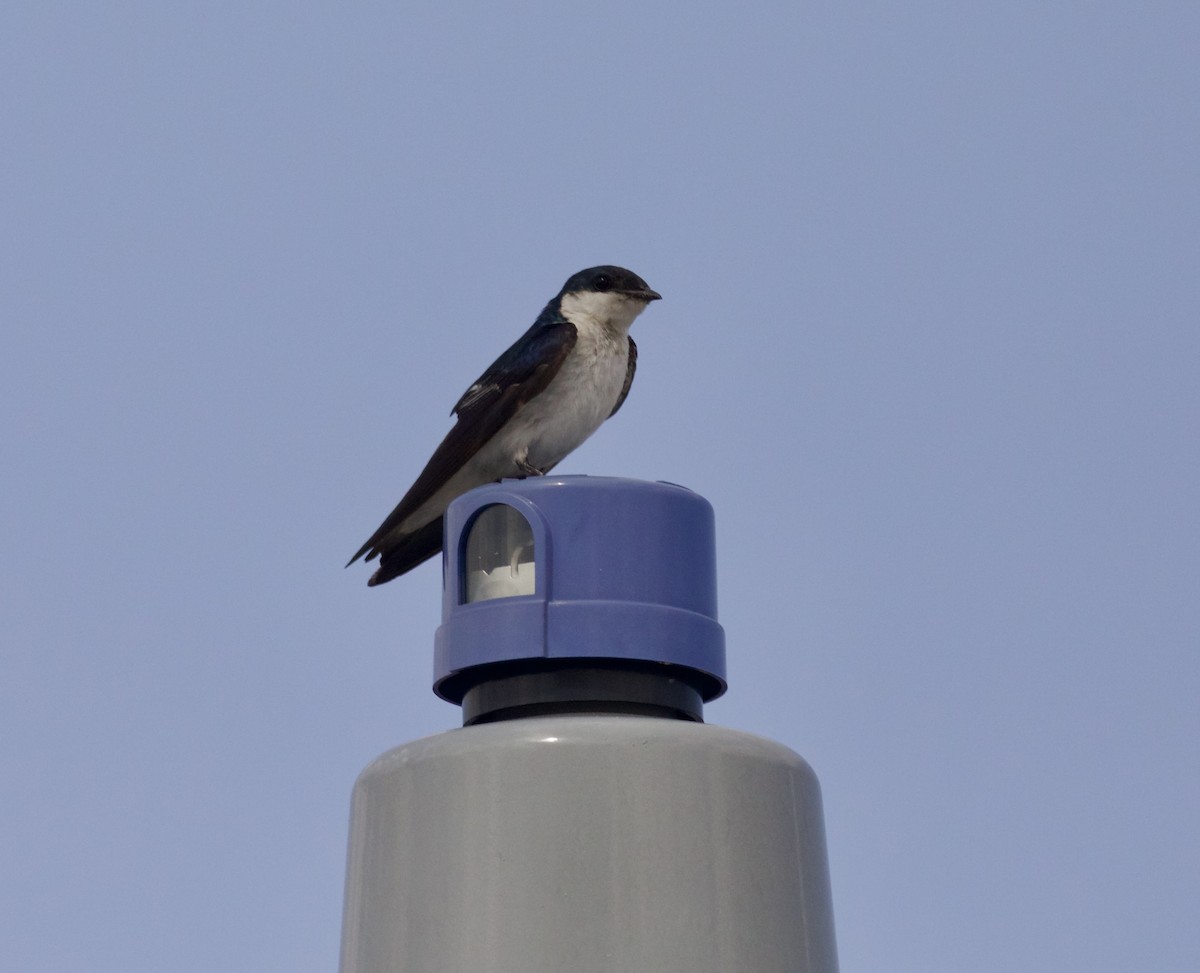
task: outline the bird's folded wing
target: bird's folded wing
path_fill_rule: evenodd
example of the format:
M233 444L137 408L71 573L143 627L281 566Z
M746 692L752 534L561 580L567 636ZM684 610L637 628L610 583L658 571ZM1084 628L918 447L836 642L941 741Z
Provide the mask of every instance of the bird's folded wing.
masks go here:
M457 420L406 495L349 563L365 555L369 561L379 552L378 544L401 523L421 506L515 415L521 407L543 391L558 372L577 339L576 328L568 322L560 321L552 323L538 323L494 362L464 394L454 408Z

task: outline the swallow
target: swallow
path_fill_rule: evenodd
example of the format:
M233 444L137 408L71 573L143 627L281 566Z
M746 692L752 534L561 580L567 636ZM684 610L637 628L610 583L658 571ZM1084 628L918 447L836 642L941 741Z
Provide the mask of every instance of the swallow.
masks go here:
M442 550L444 513L451 500L476 487L503 479L545 475L620 409L628 394L637 367L637 347L628 333L633 321L651 302L662 298L632 271L608 265L585 269L571 276L526 332L467 389L452 410L456 422L397 506L346 565L378 558L380 563L367 585L380 585L409 571Z

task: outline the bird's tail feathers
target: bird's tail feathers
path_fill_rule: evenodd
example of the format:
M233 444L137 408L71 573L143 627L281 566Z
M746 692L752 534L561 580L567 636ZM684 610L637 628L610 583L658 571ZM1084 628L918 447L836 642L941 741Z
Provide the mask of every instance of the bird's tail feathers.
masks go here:
M443 518L439 517L410 534L404 536L397 541L387 543L367 556L366 560L370 560L380 554L379 566L367 583L372 587L385 583L411 570L441 551L443 540Z

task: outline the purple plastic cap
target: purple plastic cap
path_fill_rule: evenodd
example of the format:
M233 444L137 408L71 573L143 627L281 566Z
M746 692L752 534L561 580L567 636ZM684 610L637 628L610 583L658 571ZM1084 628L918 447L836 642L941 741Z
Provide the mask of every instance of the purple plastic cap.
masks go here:
M726 689L724 633L717 620L714 520L711 504L694 492L673 484L604 477L546 476L483 486L452 501L445 516L442 623L435 636L434 691L443 698L459 704L467 690L506 668L504 664L539 663L544 670L560 659L564 668L587 662L618 669L663 666L663 671L693 686L705 702L720 696Z

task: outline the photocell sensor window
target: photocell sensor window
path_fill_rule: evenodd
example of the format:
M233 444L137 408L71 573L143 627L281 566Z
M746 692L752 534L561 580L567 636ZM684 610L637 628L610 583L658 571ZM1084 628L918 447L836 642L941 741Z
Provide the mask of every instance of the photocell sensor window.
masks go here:
M534 594L536 566L534 536L529 523L523 515L512 507L504 504L495 504L482 508L468 529L463 567L464 575L464 604L500 598Z

